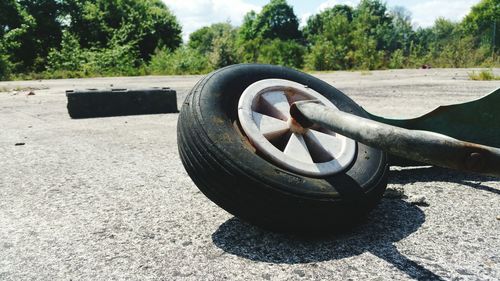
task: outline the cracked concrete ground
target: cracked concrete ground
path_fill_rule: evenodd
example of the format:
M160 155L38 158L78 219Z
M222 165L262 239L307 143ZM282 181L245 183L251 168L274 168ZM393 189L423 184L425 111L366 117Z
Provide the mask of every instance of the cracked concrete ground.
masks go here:
M386 196L364 224L346 233L310 240L267 232L241 222L213 204L201 194L185 172L179 159L176 142L176 114L71 120L67 114L64 90L78 88L170 86L178 91L178 106L200 76L107 78L65 80L0 82L0 140L0 280L320 280L500 280L500 180L493 178L461 173L433 167L392 169ZM471 70L456 69L321 73L316 75L339 88L372 113L393 117L414 117L429 111L439 105L468 101L486 94L500 86L498 81L481 82L468 80L467 75Z

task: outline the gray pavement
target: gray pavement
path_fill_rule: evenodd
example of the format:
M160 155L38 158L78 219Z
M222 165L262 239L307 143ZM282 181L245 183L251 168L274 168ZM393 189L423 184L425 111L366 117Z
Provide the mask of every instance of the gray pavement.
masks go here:
M201 194L183 169L177 152L176 131L177 114L71 120L67 114L64 90L78 88L169 86L178 90L178 106L200 76L171 76L37 81L0 82L0 280L392 280L500 280L500 180L436 168L393 168L386 196L364 224L348 232L311 240L264 231L241 222L212 203ZM499 81L476 82L468 80L467 75L471 70L455 69L433 69L362 72L343 72L316 74L346 93L370 112L392 117L415 117L441 105L476 99L500 86Z

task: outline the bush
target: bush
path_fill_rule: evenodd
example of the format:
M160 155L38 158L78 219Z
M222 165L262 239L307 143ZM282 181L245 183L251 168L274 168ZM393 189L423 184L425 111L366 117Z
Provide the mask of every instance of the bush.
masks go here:
M213 44L212 51L208 54L209 64L212 69L216 69L237 63L238 61L236 54L236 50L234 40L229 34L222 34L224 35L214 39L212 43Z
M11 68L10 62L7 55L0 54L0 81L3 80L8 80L10 76Z
M346 47L341 45L337 45L333 42L329 40L318 39L314 45L311 48L309 52L306 56L306 68L312 70L341 70L348 69L352 67L352 52L348 51Z
M93 50L85 52L88 57L88 62L82 66L85 73L92 73L100 75L125 75L127 76L140 74L139 70L142 63L140 59L138 59L138 53L134 47L130 44L120 45L115 44L115 45L108 48L97 50Z
M261 47L263 43L261 39L259 38L254 38L256 39L243 41L238 42L238 44L237 55L241 62L246 63L254 63L258 61L258 59L260 51L260 47Z
M60 50L52 49L48 56L48 64L46 76L53 78L67 78L94 76L113 75L137 75L142 74L141 70L142 62L139 57L136 47L132 42L124 43L114 37L107 48L95 49L82 49L76 37L68 32L64 32Z
M304 63L304 59L305 47L296 42L291 40L283 41L279 39L275 39L264 44L260 49L258 60L259 63L264 63L273 64L296 68L302 68Z
M47 68L48 72L61 71L78 71L82 69L82 65L86 63L87 58L85 53L81 48L79 43L76 37L72 34L66 31L63 35L60 50L55 49L51 49L48 55L47 61L48 65Z
M312 70L324 71L325 70L338 70L338 65L336 62L335 53L335 49L332 42L325 40L318 40L312 47L310 51L306 57L306 68Z
M384 51L380 51L376 49L376 41L372 39L368 39L362 44L360 44L358 49L354 51L354 67L358 69L369 70L380 69L385 65L383 60L384 56Z
M184 46L179 48L174 52L164 48L157 50L152 57L148 68L150 73L158 75L172 75L195 74L201 74L209 72L211 70L208 65L208 60L196 51L188 47Z
M406 60L404 55L403 50L399 49L392 53L389 63L389 68L395 69L404 68L405 66L405 60Z

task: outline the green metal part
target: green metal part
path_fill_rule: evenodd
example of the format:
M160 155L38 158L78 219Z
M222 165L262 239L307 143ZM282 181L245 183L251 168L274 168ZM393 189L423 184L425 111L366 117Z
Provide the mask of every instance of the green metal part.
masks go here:
M487 95L477 100L460 104L445 106L441 106L427 114L413 119L393 119L385 118L368 113L373 120L395 126L413 130L421 130L434 132L446 135L459 140L470 142L493 147L500 148L500 87L498 89Z

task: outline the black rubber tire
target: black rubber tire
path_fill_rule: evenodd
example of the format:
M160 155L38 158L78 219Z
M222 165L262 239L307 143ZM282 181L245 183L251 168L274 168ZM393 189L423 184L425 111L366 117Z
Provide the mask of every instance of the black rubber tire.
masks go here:
M242 64L227 67L216 71L203 78L192 90L184 102L178 122L178 145L181 158L186 170L197 186L208 198L227 211L243 220L267 229L283 232L315 233L326 230L341 229L358 222L380 201L387 184L388 163L386 153L357 143L357 158L346 172L322 178L305 177L283 169L267 161L259 155L247 140L239 126L237 115L237 106L240 96L247 87L256 81L273 78L291 80L308 86L328 98L341 110L368 118L362 109L345 95L325 82L302 72L279 66L252 64Z

